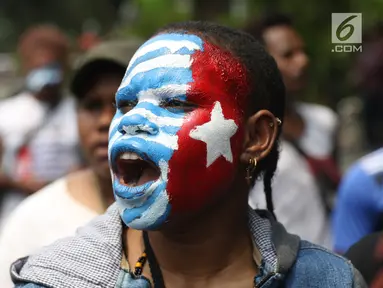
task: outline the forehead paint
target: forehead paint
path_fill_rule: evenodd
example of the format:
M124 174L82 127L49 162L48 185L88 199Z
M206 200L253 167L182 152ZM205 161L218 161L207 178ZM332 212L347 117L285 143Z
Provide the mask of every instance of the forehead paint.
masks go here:
M117 106L120 102L132 100L139 102L132 110L124 114L118 109L110 127L109 154L112 170L116 170L116 158L124 152L135 152L142 158L153 162L161 169L161 177L156 181L152 181L141 186L131 187L122 184L113 172L113 186L116 200L119 205L122 218L127 226L138 229L148 229L156 227L166 220L170 210L169 196L166 189L169 170L168 163L178 146L178 138L177 134L184 121L184 113L173 113L159 106L160 102L171 98L186 99L186 93L192 81L191 56L196 50L203 50L202 40L194 35L164 34L155 37L144 44L136 53L130 62L123 80L116 95Z

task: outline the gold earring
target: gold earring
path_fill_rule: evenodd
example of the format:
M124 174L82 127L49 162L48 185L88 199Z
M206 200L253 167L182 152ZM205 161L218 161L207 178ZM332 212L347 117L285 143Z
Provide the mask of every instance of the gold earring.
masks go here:
M256 158L250 158L249 160L249 164L247 168L246 169L246 180L250 181L253 177L253 175L257 165L257 161Z

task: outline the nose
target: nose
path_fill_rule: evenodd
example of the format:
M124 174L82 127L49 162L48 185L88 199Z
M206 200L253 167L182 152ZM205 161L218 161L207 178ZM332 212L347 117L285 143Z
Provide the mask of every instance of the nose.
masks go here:
M110 124L113 118L115 112L113 109L112 105L105 105L105 106L100 115L98 120L99 120L98 124L99 131L103 132L104 131L108 132ZM110 104L109 102L108 104Z
M304 51L301 51L301 54L300 52L297 58L298 62L297 60L297 66L299 66L301 71L302 70L303 70L307 68L309 64L309 59L307 55Z
M125 115L119 124L118 129L119 132L123 134L134 135L140 134L144 133L150 135L154 135L158 134L159 130L159 127L154 123L150 121L145 117L141 115L137 114L128 115L130 114L126 115Z

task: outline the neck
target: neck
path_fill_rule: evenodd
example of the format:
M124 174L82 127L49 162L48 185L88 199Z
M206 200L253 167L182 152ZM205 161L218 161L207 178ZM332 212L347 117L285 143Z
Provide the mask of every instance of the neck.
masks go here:
M224 202L209 210L197 220L189 223L185 230L185 225L180 229L173 228L162 231L154 232L149 232L150 243L155 253L158 262L166 279L166 275L177 275L184 279L208 278L216 276L221 272L231 270L230 267L234 270L240 266L253 267L252 250L252 243L249 235L247 221L247 193L240 195L237 193L228 193ZM229 195L235 195L229 199Z
M113 193L112 182L109 175L105 176L97 175L95 172L95 176L97 184L100 190L100 195L102 199L105 209L115 202Z

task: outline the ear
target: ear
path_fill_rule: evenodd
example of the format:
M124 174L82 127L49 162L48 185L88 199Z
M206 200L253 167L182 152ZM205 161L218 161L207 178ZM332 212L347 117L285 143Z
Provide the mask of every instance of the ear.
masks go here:
M279 119L274 116L270 111L266 110L261 110L249 118L247 124L247 128L245 142L244 152L241 156L241 161L248 163L250 158L256 159L258 162L264 158L269 154L273 147L277 137L278 131L281 123Z

